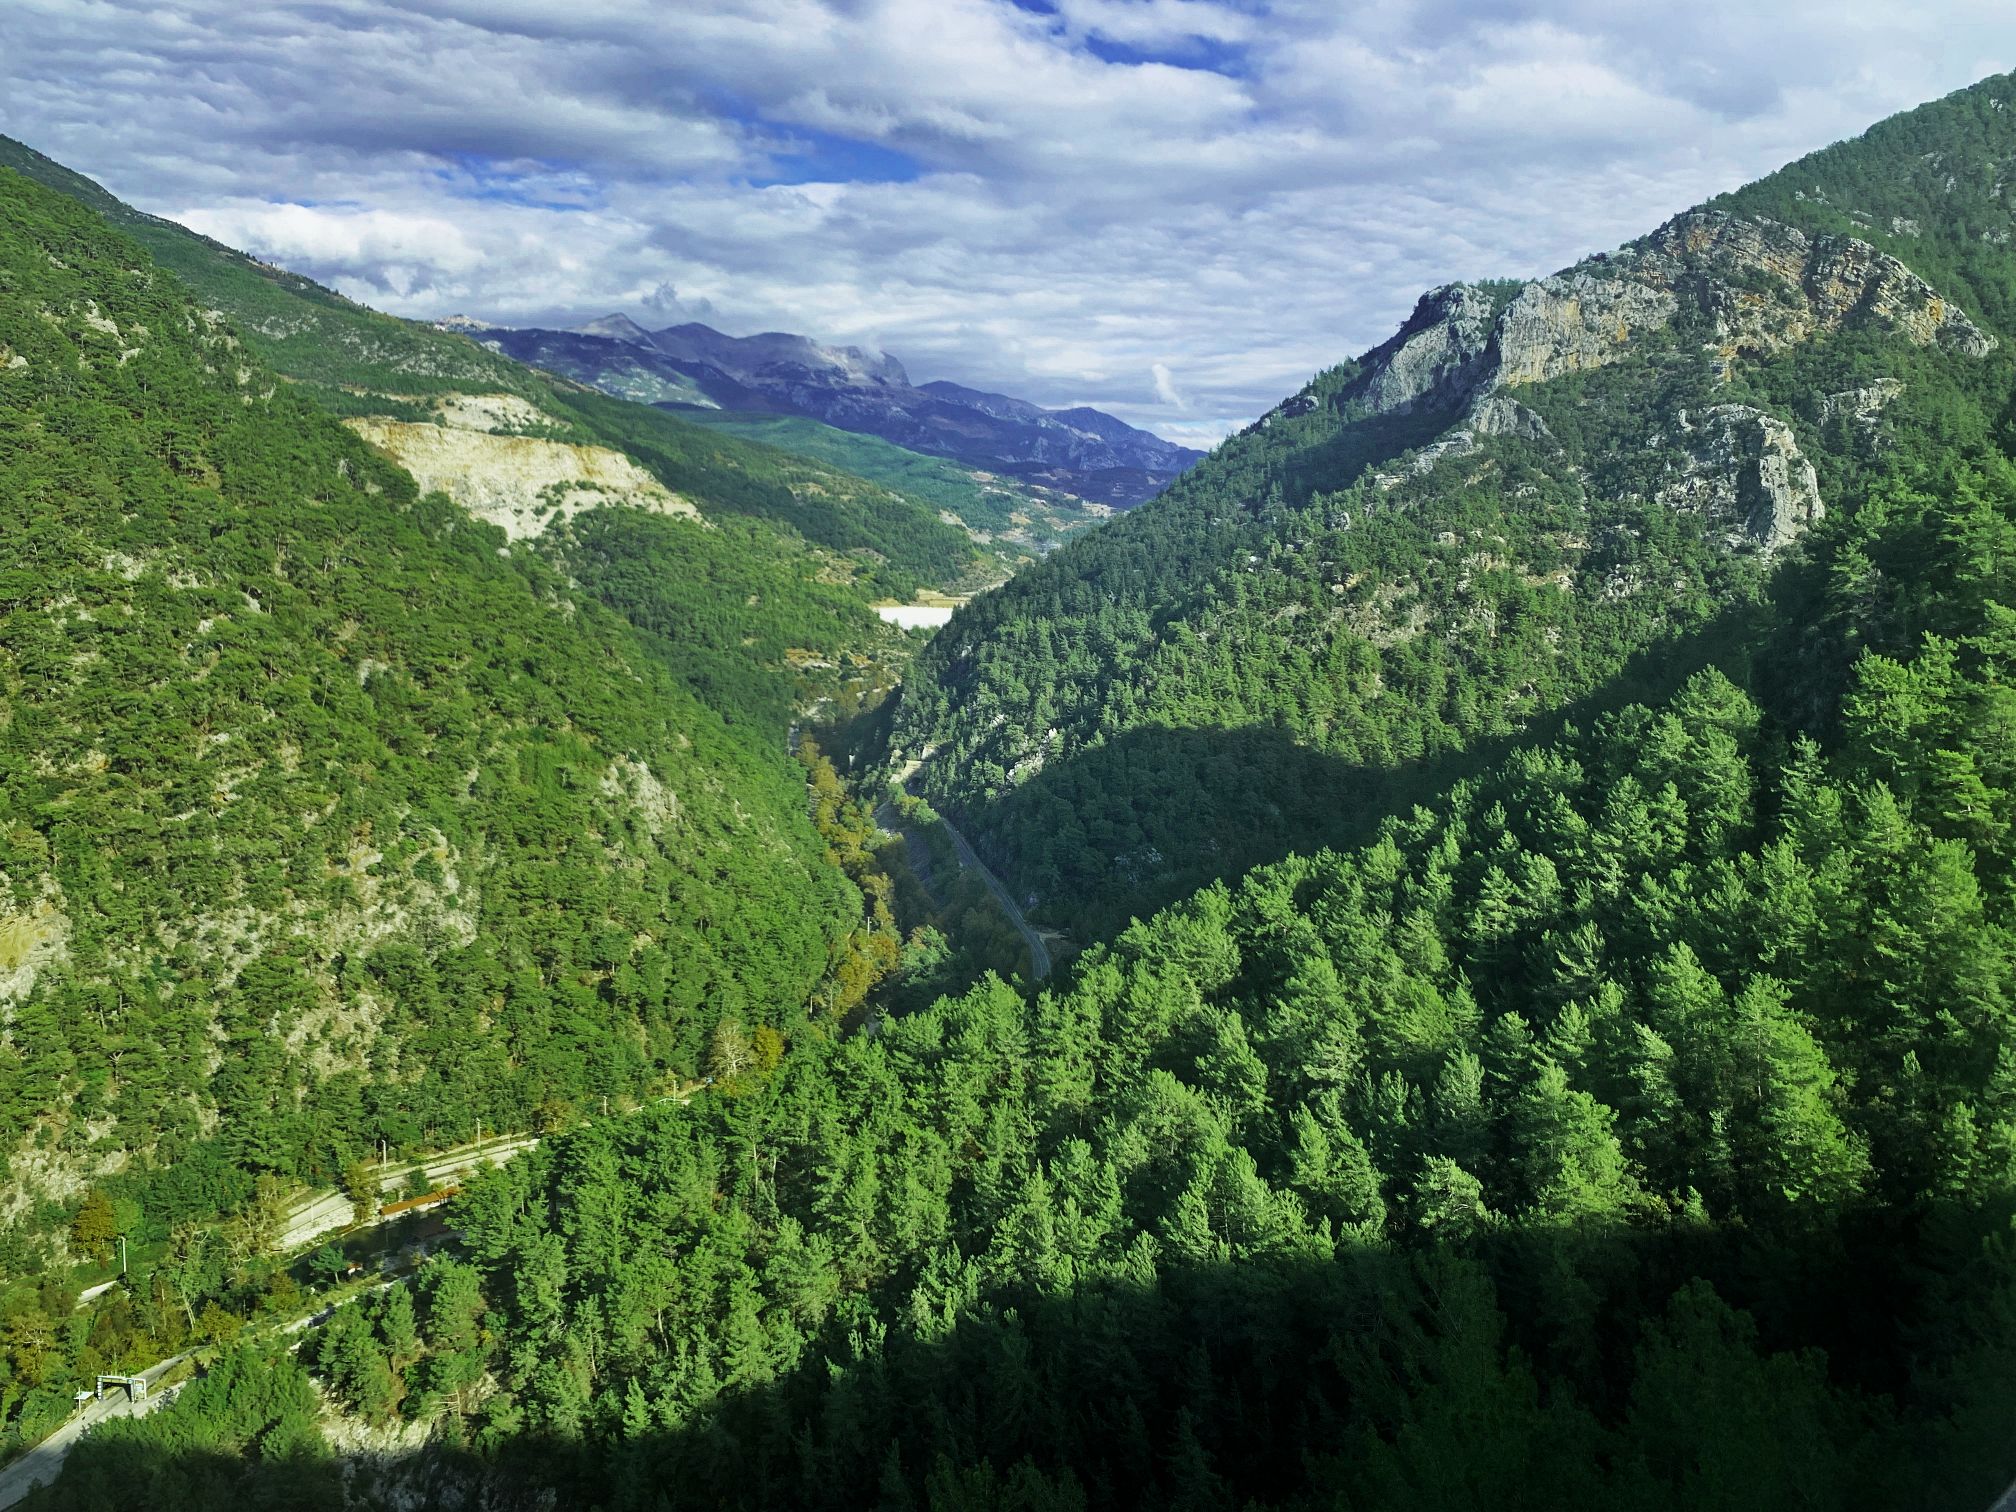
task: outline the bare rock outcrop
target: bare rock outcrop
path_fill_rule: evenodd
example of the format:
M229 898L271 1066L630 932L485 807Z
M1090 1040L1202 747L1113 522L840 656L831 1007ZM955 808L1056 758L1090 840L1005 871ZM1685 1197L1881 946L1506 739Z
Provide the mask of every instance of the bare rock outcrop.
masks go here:
M611 504L698 519L699 511L626 456L608 448L570 443L514 432L552 426L551 417L514 395L454 395L437 402L438 423L361 418L344 422L413 475L423 491L442 491L468 512L501 527L510 539L528 538L577 513Z
M40 973L66 961L70 921L63 908L62 892L53 879L44 879L33 902L18 902L6 873L0 871L0 1021L12 1019L8 1005L30 993Z
M1884 408L1902 392L1903 382L1892 378L1882 378L1868 385L1824 396L1819 404L1819 417L1823 425L1845 415L1863 430L1873 430Z
M1810 236L1788 224L1698 210L1675 218L1646 239L1557 275L1527 283L1502 305L1484 288L1454 283L1429 291L1394 337L1368 355L1362 373L1342 393L1343 402L1377 415L1433 408L1473 418L1479 402L1497 391L1604 366L1625 357L1635 336L1668 328L1685 313L1703 316L1724 375L1737 357L1763 357L1844 328L1873 325L1911 342L1978 358L1993 350L1997 341L1901 262L1852 237ZM1275 414L1292 415L1311 407L1300 395Z
M1512 435L1528 440L1551 439L1551 434L1541 416L1502 392L1488 394L1475 402L1459 425L1414 454L1405 472L1380 472L1373 476L1382 489L1392 488L1410 476L1424 475L1445 457L1462 457L1476 451L1483 437Z
M1397 334L1368 357L1366 373L1354 387L1354 396L1375 413L1403 413L1427 402L1439 408L1458 404L1489 382L1488 357L1494 317L1493 302L1484 290L1456 283L1428 291Z
M1626 280L1602 279L1585 272L1573 272L1528 283L1505 309L1497 324L1493 386L1534 383L1565 374L1606 365L1619 357L1634 333L1665 328L1678 312L1678 300L1670 290Z
M1684 214L1609 260L1627 279L1687 295L1712 319L1717 351L1725 363L1735 357L1768 355L1851 325L1875 325L1919 346L1936 346L1970 357L1986 356L1997 341L1901 262L1860 240L1839 236L1812 236L1782 223L1710 210Z
M1688 459L1656 492L1655 501L1674 510L1701 515L1721 528L1730 547L1769 556L1783 549L1825 514L1814 466L1800 451L1790 425L1762 410L1744 404L1717 405L1691 418L1684 410L1677 419Z

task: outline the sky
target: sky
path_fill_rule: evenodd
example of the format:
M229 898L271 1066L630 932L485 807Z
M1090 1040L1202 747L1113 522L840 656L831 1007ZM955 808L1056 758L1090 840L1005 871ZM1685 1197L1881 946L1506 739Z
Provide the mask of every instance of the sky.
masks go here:
M1426 288L1455 279L1541 275L1649 230L1671 214L1896 112L2016 65L2016 27L2007 0L1378 0L147 0L0 0L0 128L140 205L402 315L564 326L620 310L654 327L697 319L737 335L777 328L892 351L919 382L942 377L1056 406L1090 403L1175 440L1206 446L1333 364L1386 338Z

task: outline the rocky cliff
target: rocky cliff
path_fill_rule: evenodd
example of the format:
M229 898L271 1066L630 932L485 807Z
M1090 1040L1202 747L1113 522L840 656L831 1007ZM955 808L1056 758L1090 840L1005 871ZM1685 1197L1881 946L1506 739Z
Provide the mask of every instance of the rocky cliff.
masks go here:
M1709 520L1733 549L1755 549L1767 555L1782 549L1825 514L1815 469L1799 448L1789 424L1752 405L1729 404L1714 407L1692 418L1683 410L1676 419L1687 456L1655 494L1655 500L1667 507L1700 515Z
M1698 345L1725 386L1745 362L1761 362L1804 343L1844 330L1871 329L1974 360L1994 351L1997 339L1902 262L1851 236L1817 235L1762 217L1699 209L1676 217L1646 238L1547 278L1515 287L1451 284L1428 291L1393 338L1367 354L1357 375L1330 400L1342 411L1362 415L1448 414L1450 429L1375 479L1384 489L1476 449L1485 436L1550 437L1544 420L1508 392L1617 363L1641 348L1648 336ZM1731 549L1775 554L1824 513L1816 478L1787 419L1748 405L1724 404L1678 419L1674 434L1645 437L1647 450L1679 448L1654 499L1716 521ZM1888 380L1826 400L1821 419L1847 412L1867 428L1900 385ZM1274 410L1261 426L1307 414L1321 402L1312 386Z
M1691 315L1725 380L1737 360L1764 357L1846 327L1875 326L1913 342L1979 358L1995 348L1996 340L1898 260L1850 237L1811 236L1789 225L1714 211L1696 211L1677 217L1643 240L1553 276L1526 283L1501 306L1484 287L1456 284L1428 291L1397 334L1367 356L1361 376L1343 392L1342 401L1374 414L1473 407L1500 388L1531 384L1618 361L1631 350L1634 337L1664 331Z

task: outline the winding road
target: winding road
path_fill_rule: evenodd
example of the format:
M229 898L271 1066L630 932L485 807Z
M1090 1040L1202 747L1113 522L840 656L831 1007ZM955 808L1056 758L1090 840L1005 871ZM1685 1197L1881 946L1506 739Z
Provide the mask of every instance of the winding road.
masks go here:
M939 819L951 839L961 867L976 871L1009 920L1024 940L1030 952L1033 978L1038 981L1045 979L1052 971L1052 960L1047 945L1030 924L1002 882L983 862L967 839L951 821L940 814ZM877 821L893 831L902 827L889 805L877 811Z
M1039 982L1048 976L1053 966L1047 945L1029 924L1021 910L1003 884L985 864L957 827L941 815L940 819L953 842L962 866L976 870L990 891L1001 905L1007 917L1024 939L1030 951L1033 978Z

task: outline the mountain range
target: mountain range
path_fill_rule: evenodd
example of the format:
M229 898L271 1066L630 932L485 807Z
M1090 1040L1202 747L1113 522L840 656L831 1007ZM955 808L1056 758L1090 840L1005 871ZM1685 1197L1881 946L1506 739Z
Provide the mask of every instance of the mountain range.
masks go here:
M612 315L575 330L511 329L458 318L449 323L494 350L618 396L647 403L749 414L802 416L1102 504L1126 508L1154 495L1203 456L1089 407L1048 410L1022 400L942 381L913 386L902 364L889 355L780 332L733 338L696 322L650 331L625 315Z

